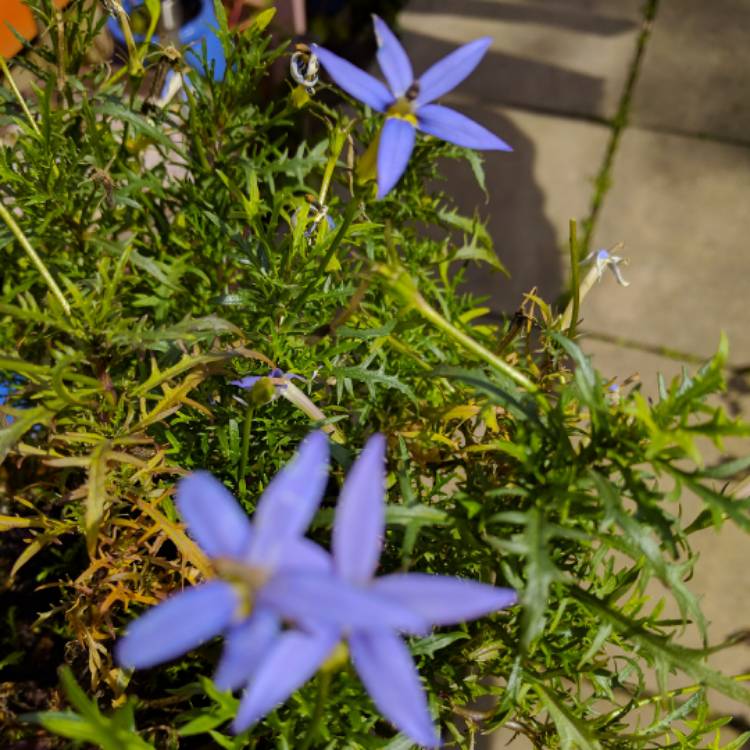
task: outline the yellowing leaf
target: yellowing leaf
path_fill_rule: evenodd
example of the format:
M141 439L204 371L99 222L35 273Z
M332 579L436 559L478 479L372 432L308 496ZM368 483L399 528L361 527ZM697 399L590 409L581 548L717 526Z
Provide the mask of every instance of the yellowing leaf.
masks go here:
M108 452L111 445L109 441L104 440L94 449L89 458L90 462L84 521L84 525L89 555L93 558L94 556L98 532L107 502L106 489L107 464Z
M207 577L211 575L211 567L205 555L195 543L185 533L179 526L169 520L152 504L137 500L138 507L155 522L157 526L174 544L185 559Z
M479 412L479 407L472 404L467 404L454 407L445 414L443 416L443 421L447 422L454 419L464 420L476 416Z
M27 528L41 525L37 520L14 516L0 515L0 531L4 531L16 528Z
M258 13L256 17L254 18L253 23L254 28L259 32L264 31L274 18L276 13L276 8L272 7Z

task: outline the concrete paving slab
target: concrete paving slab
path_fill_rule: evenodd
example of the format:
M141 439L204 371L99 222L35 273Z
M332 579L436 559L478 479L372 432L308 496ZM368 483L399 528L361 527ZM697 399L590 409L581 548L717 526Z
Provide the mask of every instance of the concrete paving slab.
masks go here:
M492 309L497 312L514 312L520 304L524 293L536 286L544 299L553 300L561 291L564 284L563 266L569 218L584 215L587 211L593 180L602 158L609 135L608 129L597 124L506 108L482 106L474 100L448 100L452 105L498 134L513 146L514 153L487 153L485 163L489 201L485 203L485 198L465 163L444 163L443 170L447 180L442 187L457 199L462 211L471 216L478 207L479 215L487 218L489 231L494 240L496 252L511 274L510 278L488 271L488 266L472 264L467 273L468 288L477 295L489 296Z
M589 118L611 118L615 113L632 57L639 26L641 0L564 0L554 3L531 0L504 3L497 0L413 0L399 16L399 29L418 73L465 41L488 35L493 38L492 47L480 66L460 87L461 93L494 103Z
M745 0L662 0L645 56L644 64L633 102L632 122L638 125L697 135L707 135L750 143L750 4Z
M750 283L750 213L742 196L750 195L750 149L631 128L625 133L615 160L612 191L608 194L595 236L594 247L607 247L621 240L627 245L620 254L631 258L624 274L632 286L605 295L592 293L583 310L584 328L658 345L663 345L705 357L715 352L722 328L728 333L732 363L750 363L750 309L746 301Z

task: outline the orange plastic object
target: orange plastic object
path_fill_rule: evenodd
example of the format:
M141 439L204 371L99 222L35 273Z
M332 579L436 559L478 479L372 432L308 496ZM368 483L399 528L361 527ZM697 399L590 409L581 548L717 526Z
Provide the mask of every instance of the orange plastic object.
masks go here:
M20 0L0 0L0 54L7 58L12 57L23 47L11 31L9 27L13 28L16 32L27 39L31 39L37 34L37 27L31 12L27 6ZM68 4L69 0L55 0L56 7L63 7Z

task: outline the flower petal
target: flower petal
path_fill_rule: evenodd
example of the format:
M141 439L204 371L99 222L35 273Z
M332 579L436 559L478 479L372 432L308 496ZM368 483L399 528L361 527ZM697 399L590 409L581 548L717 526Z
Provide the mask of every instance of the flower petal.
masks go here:
M332 650L338 640L338 634L336 630L311 633L299 631L289 631L280 636L257 671L242 699L232 727L233 732L241 732L259 720L277 705L285 701L293 692L310 679Z
M423 616L433 626L449 625L475 619L515 604L518 598L514 589L496 587L469 580L452 577L415 573L385 575L373 581L372 589L380 594L394 599Z
M377 46L377 60L395 98L402 97L414 80L414 76L411 64L407 55L399 40L381 18L374 14L372 15Z
M230 384L235 385L248 390L252 389L254 386L261 378L267 376L247 376L237 380L230 381Z
M304 624L319 623L344 629L351 628L374 629L393 629L419 633L426 632L426 621L421 615L399 602L366 589L356 587L331 575L312 573L284 572L276 575L259 591L257 600L259 604L273 609L283 618Z
M235 690L247 684L266 656L280 632L280 619L268 609L257 608L248 619L232 627L226 635L223 653L213 679L219 690Z
M415 137L415 129L410 123L403 119L394 117L388 117L382 129L377 157L377 174L378 190L377 197L382 198L392 189L399 180L404 172L413 149Z
M510 146L490 131L464 115L452 109L439 105L426 105L418 110L417 116L420 130L460 146L482 150L490 150L513 151Z
M336 510L332 539L332 545L335 567L343 578L355 583L364 583L370 580L378 564L385 524L385 438L378 433L370 438L362 452L349 471L340 494Z
M177 485L176 504L180 514L186 523L190 533L209 557L240 557L246 550L250 542L251 534L251 524L247 515L226 487L208 472L198 471L181 480Z
M328 441L324 432L316 431L307 436L294 459L273 478L262 495L254 516L253 537L246 559L249 564L272 569L280 562L289 543L304 533L322 498L328 478Z
M419 90L415 105L419 107L436 99L455 88L461 82L474 70L485 54L492 41L491 37L484 37L463 45L446 56L430 67L418 80Z
M332 557L320 546L305 538L296 540L284 551L284 555L277 568L280 572L293 570L314 571L320 573L330 573L333 567Z
M223 632L229 625L240 601L232 586L222 581L215 580L183 591L167 599L130 624L124 637L118 641L115 649L117 662L123 667L141 669L148 668L181 655Z
M389 632L365 632L359 631L351 634L349 641L352 660L358 673L379 711L398 728L420 745L426 747L436 747L441 744L430 716L426 698L417 672L408 649L396 634Z
M382 112L394 101L394 97L383 83L332 52L313 43L311 47L314 54L323 65L333 81L351 96L363 102L375 110Z

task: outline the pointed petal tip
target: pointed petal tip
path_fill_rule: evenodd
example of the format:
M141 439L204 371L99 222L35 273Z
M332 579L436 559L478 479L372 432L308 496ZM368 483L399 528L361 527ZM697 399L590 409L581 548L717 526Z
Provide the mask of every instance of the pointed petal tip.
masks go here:
M419 127L423 132L462 147L483 150L512 151L511 147L492 132L480 124L459 112L443 105L427 104L418 108Z
M360 455L349 470L340 494L335 516L332 542L335 564L340 575L348 581L364 584L370 580L378 565L385 530L385 502L386 476L385 453L386 442L383 435L376 433L370 437Z
M205 470L198 470L181 479L177 484L175 502L180 515L187 526L191 537L195 539L206 554L212 558L241 556L249 543L251 534L251 527L249 518L232 494L213 474Z
M378 578L373 582L372 589L378 593L394 600L420 614L432 625L441 626L474 620L515 605L519 599L514 589L497 587L467 579L420 573L397 573Z
M422 747L434 748L440 746L440 740L429 711L426 696L409 650L397 635L389 632L367 633L361 631L352 633L349 640L353 664L367 691L381 714L406 735Z
M419 106L429 103L439 98L453 89L470 75L485 55L492 41L492 37L482 37L465 44L451 52L433 65L419 77L420 91L416 101Z
M382 71L394 96L399 97L403 95L414 80L414 75L410 60L399 39L390 28L379 16L372 14L374 31L377 47L377 60Z
M312 44L311 48L313 53L319 60L332 80L352 97L361 101L376 111L384 112L394 99L393 95L384 84L366 72L327 49L316 44Z

